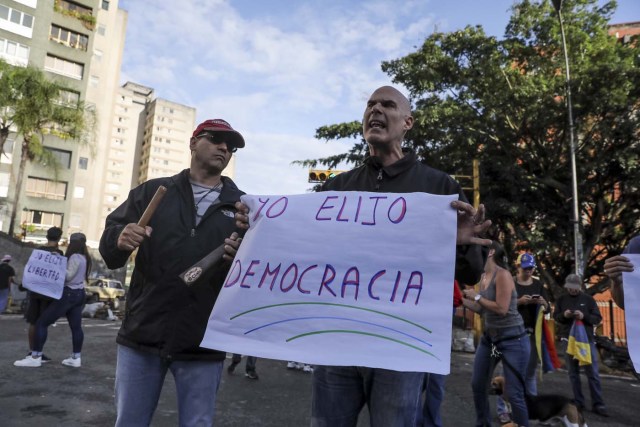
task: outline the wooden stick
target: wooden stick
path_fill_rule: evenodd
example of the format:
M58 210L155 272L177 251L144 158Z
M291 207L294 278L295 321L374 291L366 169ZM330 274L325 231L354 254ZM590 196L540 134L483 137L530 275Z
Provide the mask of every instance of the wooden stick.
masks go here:
M140 226L145 227L147 226L156 209L162 200L165 194L166 194L167 188L163 186L159 186L156 192L139 220L137 224Z

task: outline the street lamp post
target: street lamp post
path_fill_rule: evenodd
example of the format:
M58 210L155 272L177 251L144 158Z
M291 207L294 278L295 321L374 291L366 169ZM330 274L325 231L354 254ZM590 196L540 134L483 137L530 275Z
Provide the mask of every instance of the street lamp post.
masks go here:
M580 231L581 218L579 208L577 184L577 178L576 155L577 147L575 139L574 125L571 95L571 85L569 63L565 34L561 10L563 0L552 0L553 5L558 15L561 33L562 45L565 60L566 90L568 120L570 143L570 151L572 175L572 190L573 212L574 251L575 269L575 274L582 275L583 268L583 258L582 237Z

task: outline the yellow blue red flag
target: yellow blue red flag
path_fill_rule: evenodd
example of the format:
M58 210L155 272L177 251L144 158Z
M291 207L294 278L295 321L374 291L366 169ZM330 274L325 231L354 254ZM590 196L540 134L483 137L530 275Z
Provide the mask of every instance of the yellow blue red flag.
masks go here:
M561 363L558 357L555 346L554 341L548 326L544 318L544 308L541 304L538 308L534 335L538 357L542 367L542 372L545 373L553 371L561 366Z
M592 364L592 356L587 334L583 322L580 320L575 320L572 325L569 335L567 349L566 353L572 355L574 359L579 361L579 365L583 366Z

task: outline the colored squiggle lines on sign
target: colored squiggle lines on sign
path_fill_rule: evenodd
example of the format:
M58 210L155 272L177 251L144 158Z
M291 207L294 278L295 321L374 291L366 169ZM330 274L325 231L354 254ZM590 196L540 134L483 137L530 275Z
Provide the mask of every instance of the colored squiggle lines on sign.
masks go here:
M365 332L349 330L324 330L318 331L305 333L301 334L291 337L286 340L288 342L301 338L308 336L321 334L336 333L341 333L356 334L370 336L391 341L414 349L421 352L425 353L439 360L440 360L436 355L430 352L408 343L389 337L377 334Z
M244 333L246 335L251 333L257 330L261 329L278 324L295 321L302 320L330 319L349 321L370 325L378 327L392 331L416 340L432 348L432 344L412 335L403 332L386 326L370 322L354 319L341 317L327 316L311 316L309 317L305 317L293 318L272 322L249 330Z
M417 327L429 333L433 333L430 329L426 328L419 324L400 317L380 311L351 305L333 303L317 302L296 302L294 303L286 303L276 304L258 307L242 312L231 317L230 320L234 319L252 312L276 307L300 305L318 305L333 306L365 311L374 313L393 318Z

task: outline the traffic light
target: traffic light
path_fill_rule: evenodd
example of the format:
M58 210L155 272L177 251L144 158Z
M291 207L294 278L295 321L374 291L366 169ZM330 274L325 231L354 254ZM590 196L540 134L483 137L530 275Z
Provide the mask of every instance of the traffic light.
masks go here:
M335 176L343 172L338 170L326 170L310 169L309 172L308 182L313 183L318 183L326 181L326 180Z

